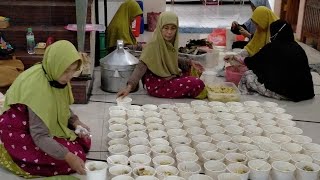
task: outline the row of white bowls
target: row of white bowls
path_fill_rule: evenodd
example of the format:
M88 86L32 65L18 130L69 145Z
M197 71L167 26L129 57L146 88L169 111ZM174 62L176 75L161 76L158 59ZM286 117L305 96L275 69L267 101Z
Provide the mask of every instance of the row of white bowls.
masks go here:
M263 118L257 121L260 122L257 124L261 125L262 128L263 126L263 125L276 125L271 123L275 122L277 121L271 120L271 119L275 119L276 116L278 119L278 121L283 120L291 121L292 118L293 117L287 114L284 114L285 110L282 110L282 114L276 113L275 114L273 117L272 116L272 113L262 113L262 112L254 114L257 119L257 115L263 115L267 116ZM156 117L160 117L155 113L158 109L155 108L155 106L149 105L146 106L141 108L146 108L144 109L147 113L149 111L150 116L146 116L147 118L146 120L154 115L158 116ZM126 126L124 125L118 124L114 124L114 121L109 121L110 125L110 130L114 129L112 128L118 126ZM229 109L232 109L232 107L241 107L241 105L240 104L235 102L230 105L232 103L229 103ZM163 128L163 124L161 127L161 124L156 124L152 123L150 124L154 126L153 127L160 127L159 129L165 130ZM228 108L228 103L223 105L217 102L216 101L216 105L219 105L219 107L223 107ZM275 136L279 136L278 139L282 140L283 138L283 137L287 137L291 138L288 136L279 134L277 135L272 135ZM153 130L151 126L151 131L149 132L150 138L151 139L149 140L154 139L152 133L155 129L154 128ZM200 104L195 104L198 103L203 103L201 102L203 101L193 101L195 102L191 105L195 107ZM160 112L164 112L165 115L167 115L171 112L169 110L163 111L165 110L160 110ZM251 109L262 110L259 107L255 106L250 106ZM239 138L238 139L245 139L249 138L250 139L249 137L241 136L234 136ZM270 109L270 106L275 104L270 103L266 103L265 104L269 104L269 107L265 106L262 107L268 107L266 108ZM250 113L245 113L242 112L242 113L236 115L250 115ZM227 144L231 143L229 142L222 142L219 144L225 144L223 145L228 146ZM212 121L214 121L215 117L214 118L215 114L210 113L211 114ZM182 103L178 103L175 105L187 106L187 105ZM172 107L172 111L176 109L179 113L179 108ZM202 122L206 120L209 121L210 117L209 115L209 118L205 119L206 118L201 119L202 121ZM270 144L266 144L265 147L269 147L269 145L275 145L270 142ZM208 117L209 112L205 114L205 113L202 112L204 118L206 114ZM143 134L143 132L139 131L141 132L132 132L131 134L135 133L140 134L138 133ZM218 106L213 105L211 101L211 104L208 105L214 107L211 109ZM246 105L246 104L250 103L254 104L254 102L247 102L243 103ZM167 107L165 108L171 107L167 105L163 105L162 107ZM177 129L171 129L172 132L179 130ZM159 131L154 133L153 134L160 134L158 133L162 131L157 130ZM291 145L297 145L294 143L286 143ZM221 118L220 121L222 122L228 120L223 120L223 118ZM130 124L129 121L124 120L126 121L124 122L129 124L128 125ZM307 139L307 137L303 136L301 136L300 139L303 137L305 139ZM152 113L148 110L152 110L156 110ZM270 126L270 130L276 126L272 126L272 128ZM225 113L226 114L223 114L228 116L230 114ZM182 128L176 123L180 121L178 121L175 123L179 126L176 126ZM273 118L267 119L269 118L265 118L268 117L268 116ZM278 111L279 113L281 109L277 109ZM264 123L262 122L267 122L267 124L262 124ZM294 126L296 124L291 123L291 125L293 125ZM311 146L315 145L311 143L310 146ZM112 108L109 110L114 111ZM191 110L187 108L186 108L186 110ZM287 129L292 129L292 127L291 127ZM198 135L197 137L199 137L202 135ZM268 119L270 122L269 124L268 123ZM234 111L233 111L233 113L237 113ZM169 131L170 131L170 129L166 129ZM180 129L180 131L184 131L181 129ZM303 132L299 133L297 134L301 134ZM169 137L167 136L169 135L165 136L163 137ZM179 114L182 116L183 112L182 114ZM252 121L256 121L254 120L252 119ZM189 128L192 128L190 127L186 126ZM237 139L237 138L233 138L233 139ZM129 109L127 112L130 111ZM111 118L110 120L112 120L113 119ZM296 130L299 131L299 130L300 129ZM233 156L235 154L234 152ZM237 108L240 109L242 108ZM180 111L181 113L181 108ZM115 121L115 118L113 118L114 119ZM166 125L165 128L167 127ZM161 107L160 105L159 107ZM205 107L204 105L203 107ZM276 107L275 105L274 107ZM188 116L190 116L189 114ZM187 121L186 119L185 121ZM138 124L140 124L139 122ZM173 122L172 124L174 124ZM234 125L233 127L235 127ZM222 126L221 128L223 128ZM149 128L148 130L150 130ZM299 136L301 135L297 135ZM155 137L157 137L156 135ZM280 136L284 136L282 137ZM260 138L262 138L261 136ZM233 140L235 141L237 140ZM209 144L208 142L207 144ZM210 153L209 151L208 153ZM213 151L212 153L214 153ZM237 152L236 154L238 154ZM151 106L151 109L150 108ZM222 120L224 121L221 121ZM168 125L168 122L167 123ZM271 149L272 151L272 148Z

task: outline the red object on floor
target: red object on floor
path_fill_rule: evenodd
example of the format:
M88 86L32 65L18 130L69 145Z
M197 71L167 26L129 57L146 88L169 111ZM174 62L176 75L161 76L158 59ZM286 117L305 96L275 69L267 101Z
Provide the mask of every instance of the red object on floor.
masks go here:
M136 18L132 23L132 31L135 37L139 37L140 33L141 18L141 16L137 16Z

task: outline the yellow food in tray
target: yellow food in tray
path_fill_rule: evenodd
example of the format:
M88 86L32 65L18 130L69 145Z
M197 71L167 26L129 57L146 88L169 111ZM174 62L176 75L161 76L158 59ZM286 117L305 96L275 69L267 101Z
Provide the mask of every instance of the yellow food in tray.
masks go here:
M209 101L216 101L225 102L236 101L240 101L240 93L236 86L232 83L228 82L222 82L224 83L214 84L210 84L206 86L206 87L208 91L208 97Z
M218 85L209 85L207 88L208 91L211 91L215 93L227 93L229 94L236 93L236 90L232 87L231 87L220 85L216 86Z

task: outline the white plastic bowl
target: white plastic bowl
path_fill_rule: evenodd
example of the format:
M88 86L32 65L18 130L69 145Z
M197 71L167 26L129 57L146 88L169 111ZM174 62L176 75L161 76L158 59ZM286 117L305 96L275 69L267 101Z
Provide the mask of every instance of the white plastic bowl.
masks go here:
M109 146L108 150L111 156L112 155L123 155L128 156L129 152L129 147L126 145L121 144L117 144L115 145Z
M116 124L121 124L125 125L126 124L126 120L123 118L113 117L115 118L111 118L108 120L109 124L109 125Z
M249 176L250 170L246 165L239 163L232 163L227 166L227 170L232 173L238 174L241 178L241 180L247 180Z
M313 160L310 156L303 154L291 154L292 158L291 156L291 162L292 164L296 164L298 162L304 161L309 162L313 162Z
M275 117L276 120L292 120L293 118L293 116L292 115L285 113L281 113L283 114L276 114Z
M273 143L281 144L283 143L287 143L291 142L291 138L289 136L281 134L271 134L270 136L270 140L271 139Z
M261 106L265 108L269 108L276 107L279 105L277 103L268 101L263 101L265 102L261 103Z
M198 174L194 174L192 175L187 179L190 180L213 180L210 176L206 175Z
M123 155L113 155L108 157L107 156L107 160L109 167L111 167L117 165L128 165L128 163L129 161L127 156Z
M259 144L259 146L261 150L266 152L275 151L279 151L281 150L281 146L275 143L269 142L271 143L263 143Z
M303 144L310 143L312 142L312 139L310 137L301 135L292 135L288 136L293 140L291 141L298 144L302 144L301 145Z
M109 132L107 135L110 140L113 139L117 139L122 138L127 139L127 134L124 132L119 131L117 132Z
M211 108L207 106L203 105L197 105L199 106L194 106L195 113L198 114L203 113L207 113L211 112Z
M225 155L225 159L226 165L228 165L234 163L240 163L246 165L246 164L248 160L248 157L247 159L246 155L238 153L228 153Z
M238 144L239 150L239 152L244 154L249 151L255 150L259 150L259 147L255 145L246 143L240 143Z
M276 161L290 162L289 161L291 160L291 156L288 152L282 151L272 151L270 152L269 153L269 163L271 164Z
M158 123L151 123L147 125L147 129L150 134L152 131L159 131L157 130L165 131L166 129L167 128L163 125Z
M320 145L315 143L307 143L302 145L303 149L303 153L307 155L312 155L314 153L320 153Z
M213 136L211 135L215 134L221 134L225 133L225 129L223 127L215 125L210 125L212 126L207 126L206 129L207 135Z
M228 135L224 134L215 134L211 135L211 136L213 140L212 142L215 144L219 143L221 141L227 141L225 142L230 141L231 141L232 137Z
M142 166L150 166L151 162L151 160L150 156L148 156L144 154L136 154L134 155L133 155L129 157L130 165L133 169L134 168Z
M303 130L299 128L295 127L283 127L283 132L287 135L299 135L303 133Z
M149 117L145 119L146 126L147 125L155 123L162 124L163 120L157 117Z
M162 145L155 145L157 146L153 146L151 149L153 156L154 157L162 155L166 155L171 157L172 155L172 148L170 146Z
M112 132L117 131L125 132L126 134L127 130L127 126L126 125L118 124L114 124L109 126L109 130Z
M152 104L146 104L142 106L142 110L145 111L158 111L158 107L156 105Z
M250 138L246 136L236 135L237 136L233 136L231 141L237 144L240 143L246 143L250 144L252 142L251 138Z
M189 134L186 135L189 137L195 136L193 135L202 135L206 134L206 130L202 128L198 127L192 127L190 128L189 128L185 131Z
M281 148L285 151L290 152L288 153L293 154L300 153L302 150L302 146L298 144L294 143L283 143L281 146Z
M128 107L125 108L128 110L142 110L141 106L135 105L131 105Z
M158 166L156 169L156 173L158 178L161 179L163 179L168 176L177 176L179 174L179 170L176 167L167 165L161 165L163 166Z
M131 155L138 154L144 154L150 156L151 152L151 151L150 147L142 145L137 145L130 148Z
M221 152L211 151L207 151L202 154L203 160L203 162L212 161L218 161L223 163L224 161L224 156L225 158L224 154L220 153Z
M128 118L127 122L126 120L128 126L135 124L139 124L143 125L144 124L144 120L140 118Z
M177 136L170 138L171 145L174 149L175 148L179 146L184 145L190 146L192 141L191 140L190 138L182 136Z
M149 141L148 139L140 137L137 137L129 139L130 148L131 147L138 145L150 146Z
M165 145L169 146L169 142L165 139L161 138L154 138L156 139L152 139L150 142L151 147L152 146L161 145Z
M260 103L256 101L245 101L243 104L248 107L256 107L260 106Z
M136 178L140 176L154 176L156 175L156 171L153 167L147 166L140 166L135 168L134 167L133 172L134 178ZM147 174L140 174L137 172L141 171L142 173L142 171L146 173Z
M252 121L255 117L255 115L251 113L243 112L238 113L236 115L236 117L239 121L241 119L246 120L251 119Z
M132 170L132 168L128 166L124 165L115 165L117 166L113 166L109 168L109 173L111 177L109 178L111 178L121 175L131 176Z
M157 167L166 165L173 166L175 165L175 161L172 157L164 155L161 155L154 157L152 160L154 167L157 168Z
M199 173L201 170L201 166L199 164L192 162L181 162L183 163L179 163L177 167L180 173L178 174L182 177L186 179L192 175L195 174L199 174Z
M162 138L167 140L168 138L168 134L164 131L158 130L156 130L149 133L150 140L151 139Z
M319 176L320 166L316 164L315 163L302 161L295 164L296 168L297 168L296 175L297 180L318 180L319 178Z
M240 176L238 174L232 173L222 173L218 175L218 180L242 180Z
M272 163L272 168L273 168L271 172L271 176L273 180L293 180L294 178L294 173L296 169L297 168L293 165L287 162L277 161L276 161Z
M217 117L222 120L234 120L236 117L234 114L226 112L219 112L218 114L217 112Z
M116 139L111 139L108 143L109 146L118 144L129 145L129 144L128 140L127 140L123 138L120 138Z
M177 154L176 157L178 163L187 162L196 162L194 163L198 162L199 158L196 154L188 152L181 152Z
M148 137L148 136L145 132L141 131L133 131L135 132L131 132L129 135L130 140L132 138L139 138L137 137L142 138L143 138L147 139Z
M127 113L128 118L139 118L143 119L144 117L144 112L140 110L128 110Z
M208 103L208 106L212 107L217 106L225 106L225 103L218 101L212 101Z
M187 135L187 131L182 129L169 129L168 131L167 129L167 134L168 134L170 138L177 136L186 136Z
M217 151L219 152L225 155L225 154L230 153L236 152L238 148L238 145L235 144L230 142L222 141L218 143L217 146L219 150Z
M247 155L249 161L257 159L265 161L268 161L266 160L270 157L269 156L266 152L258 150L250 150L252 151L248 151L246 154L246 157Z
M121 98L123 97L121 97L117 98L116 101L118 106L122 106L126 108L130 106L131 106L132 100L132 98L126 96L126 97Z
M269 176L271 169L272 168L270 164L262 160L256 159L248 162L248 167L250 168L250 172L249 177L251 180L269 180Z
M189 146L179 146L174 149L175 154L177 154L183 152L187 152L196 154L196 150L193 148Z
M231 111L230 110L229 107L225 106L214 106L211 108L214 113L227 112Z
M204 163L204 173L209 176L215 179L217 179L219 174L224 173L227 171L227 166L223 163L219 161L208 161Z

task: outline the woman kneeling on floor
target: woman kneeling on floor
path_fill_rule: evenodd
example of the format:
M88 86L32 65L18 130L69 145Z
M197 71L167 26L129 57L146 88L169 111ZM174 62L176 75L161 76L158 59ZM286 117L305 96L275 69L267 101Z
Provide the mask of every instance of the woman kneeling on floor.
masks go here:
M79 55L75 47L68 41L63 40L50 45L46 50L42 63L35 65L24 72L16 79L7 92L4 106L5 112L0 117L0 137L3 144L0 145L0 165L17 175L27 178L31 178L37 176L50 176L62 174L70 174L74 172L81 174L85 174L84 165L86 158L86 154L90 147L91 141L88 135L81 134L77 136L74 131L68 128L75 128L79 125L85 128L89 131L89 128L79 120L77 116L73 114L69 107L74 101L71 90L70 81L74 74L80 67L82 63Z
M203 81L196 77L191 76L191 74L198 75L204 70L203 66L197 61L182 59L178 58L178 49L179 41L178 43L179 35L178 30L179 24L177 15L171 12L163 12L160 16L157 25L157 27L150 42L144 48L140 57L140 62L136 67L127 84L127 87L118 92L118 96L127 96L131 91L135 89L141 77L148 93L152 96L163 98L180 98L185 97L200 98L206 98L207 94Z
M240 81L239 86L240 91L244 94L250 94L253 92L257 92L262 95L273 98L295 101L296 102L314 98L314 92L313 83L308 63L308 59L305 52L299 44L294 39L293 31L291 25L282 20L277 20L270 25L271 42L266 45L257 53L251 57L245 57L244 62L242 57L235 57L232 59L243 64L245 64L249 70L245 72ZM226 57L226 61L230 61L232 58Z

